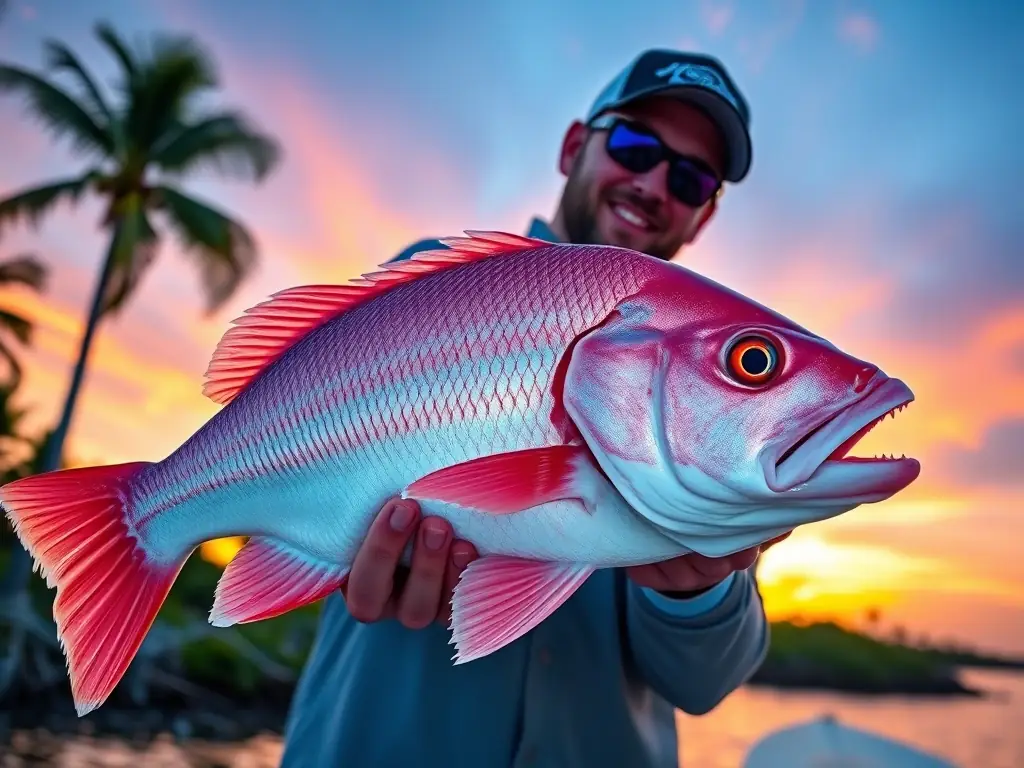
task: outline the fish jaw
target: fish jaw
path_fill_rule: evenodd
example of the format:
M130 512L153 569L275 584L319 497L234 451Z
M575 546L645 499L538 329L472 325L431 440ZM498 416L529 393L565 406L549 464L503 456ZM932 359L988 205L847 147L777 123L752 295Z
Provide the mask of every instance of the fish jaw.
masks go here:
M788 434L768 447L761 458L767 486L772 493L789 495L797 498L857 502L880 501L899 492L915 480L920 472L920 463L914 458L871 458L849 457L848 453L869 431L886 417L902 410L914 400L914 394L903 381L878 374L874 385L866 388L862 396L827 416L809 429L807 425L796 424Z

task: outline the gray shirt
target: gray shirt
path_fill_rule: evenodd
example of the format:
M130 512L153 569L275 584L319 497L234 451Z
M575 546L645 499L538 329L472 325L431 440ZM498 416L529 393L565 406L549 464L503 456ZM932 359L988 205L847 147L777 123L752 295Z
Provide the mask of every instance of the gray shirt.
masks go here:
M426 767L463 768L659 768L679 765L673 707L694 715L708 712L754 673L768 649L768 628L752 566L696 598L678 601L636 585L617 569L599 570L543 624L495 653L461 666L451 664L450 631L436 624L422 630L408 630L394 620L362 625L351 617L339 593L325 599L318 636L296 690L287 725L282 768ZM396 258L405 258L422 249L441 247L437 241L424 240L409 247ZM547 225L534 219L529 235L555 241Z

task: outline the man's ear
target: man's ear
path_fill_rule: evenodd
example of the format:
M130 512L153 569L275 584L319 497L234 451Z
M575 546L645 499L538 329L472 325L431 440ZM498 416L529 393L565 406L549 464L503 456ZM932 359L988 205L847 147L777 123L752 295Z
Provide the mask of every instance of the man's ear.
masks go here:
M563 176L568 177L577 158L585 145L589 132L586 126L580 121L576 120L569 127L563 139L559 159L559 169Z

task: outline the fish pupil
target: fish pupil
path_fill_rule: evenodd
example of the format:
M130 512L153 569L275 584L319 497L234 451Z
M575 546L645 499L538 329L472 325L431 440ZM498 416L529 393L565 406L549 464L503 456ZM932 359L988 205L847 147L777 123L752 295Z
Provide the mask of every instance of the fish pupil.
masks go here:
M763 348L753 347L744 351L741 357L741 363L743 370L752 375L760 375L764 373L769 369L770 361L770 357Z

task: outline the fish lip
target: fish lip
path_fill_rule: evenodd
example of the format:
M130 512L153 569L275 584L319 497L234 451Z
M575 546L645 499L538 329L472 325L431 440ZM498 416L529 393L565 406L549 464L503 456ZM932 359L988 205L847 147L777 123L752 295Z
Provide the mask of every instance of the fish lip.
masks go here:
M779 446L778 453L769 459L766 474L767 485L774 492L787 491L807 481L830 457L833 453L863 430L865 434L886 416L906 406L916 398L909 387L899 379L887 377L876 385L867 389L858 399L821 419L818 424L787 444ZM914 459L878 459L878 463L895 464ZM868 463L872 459L861 459Z

